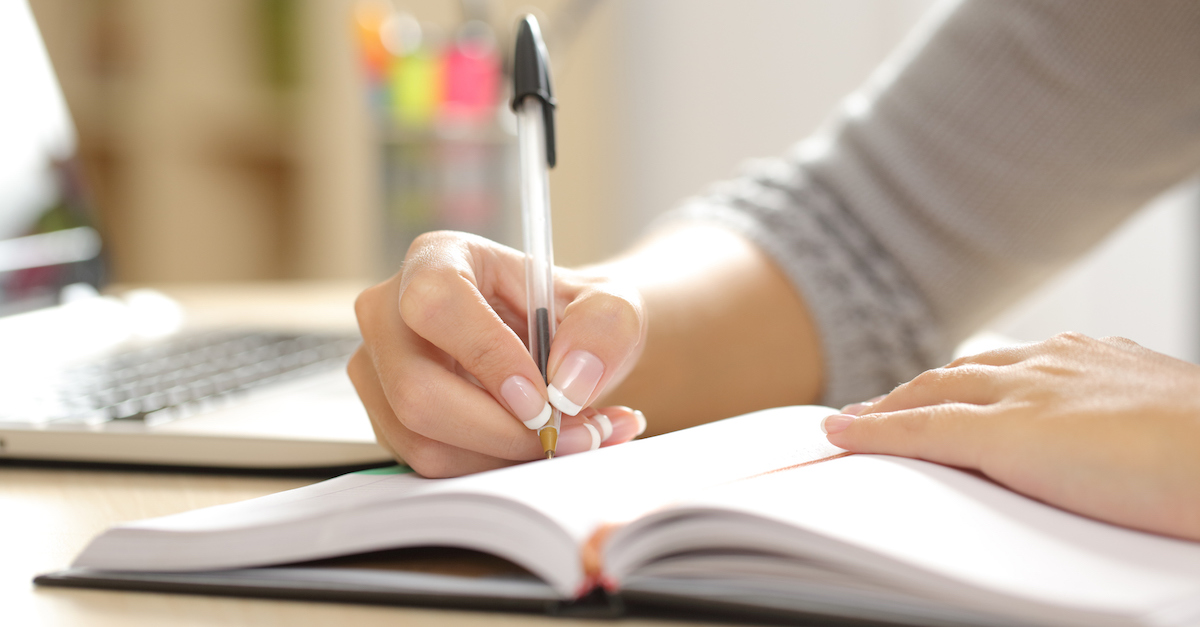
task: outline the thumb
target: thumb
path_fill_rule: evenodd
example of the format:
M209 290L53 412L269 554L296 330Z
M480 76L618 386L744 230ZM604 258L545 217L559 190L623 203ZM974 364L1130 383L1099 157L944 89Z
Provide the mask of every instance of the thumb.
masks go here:
M628 371L640 353L646 331L646 315L640 295L632 288L624 289L609 284L600 286L593 285L580 290L565 310L552 344L548 365L548 392L550 403L568 415L577 415L582 408L589 406L614 379Z

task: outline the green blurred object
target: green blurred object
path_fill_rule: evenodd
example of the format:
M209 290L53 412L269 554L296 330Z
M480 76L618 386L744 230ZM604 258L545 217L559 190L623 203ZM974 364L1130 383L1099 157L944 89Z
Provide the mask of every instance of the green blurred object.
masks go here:
M398 126L408 128L427 128L432 124L442 99L442 67L438 58L423 49L415 54L396 60L389 69L388 79L392 93L392 110L395 122Z
M406 474L414 472L411 468L406 465L398 465L386 466L358 471L352 474L367 475L393 475Z
M280 91L288 91L300 82L300 73L298 59L298 29L299 5L296 0L259 0L260 27L263 50L265 77L274 88Z

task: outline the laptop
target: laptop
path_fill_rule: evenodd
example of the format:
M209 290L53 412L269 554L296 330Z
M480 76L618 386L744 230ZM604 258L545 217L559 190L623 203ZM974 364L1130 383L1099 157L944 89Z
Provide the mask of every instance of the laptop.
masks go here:
M304 469L362 467L386 463L390 456L375 443L370 423L344 371L349 356L361 340L353 331L228 327L188 328L186 311L164 294L136 289L120 297L104 296L106 244L95 227L75 160L76 133L40 34L25 0L0 0L0 80L7 96L0 100L0 241L0 459L258 469Z

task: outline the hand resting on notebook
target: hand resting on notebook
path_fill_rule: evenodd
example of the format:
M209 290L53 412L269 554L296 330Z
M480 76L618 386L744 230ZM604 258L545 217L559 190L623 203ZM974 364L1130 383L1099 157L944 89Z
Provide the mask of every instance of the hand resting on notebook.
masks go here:
M927 371L877 401L847 406L844 414L825 419L831 443L853 451L914 457L980 471L1005 486L1068 510L1139 529L1200 540L1200 366L1162 355L1123 338L1095 339L1074 333L1060 335L1043 342L991 351L953 361L945 367Z

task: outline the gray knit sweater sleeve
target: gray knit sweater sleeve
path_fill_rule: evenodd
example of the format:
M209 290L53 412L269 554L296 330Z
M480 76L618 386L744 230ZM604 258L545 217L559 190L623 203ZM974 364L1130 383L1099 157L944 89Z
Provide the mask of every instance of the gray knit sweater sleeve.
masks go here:
M804 297L819 327L826 370L824 402L835 406L884 392L927 368L946 362L953 346L1007 304L1090 247L1154 195L1200 169L1200 2L978 0L940 6L821 130L782 158L753 164L742 178L718 185L675 211L675 217L718 221L749 236L782 267Z

